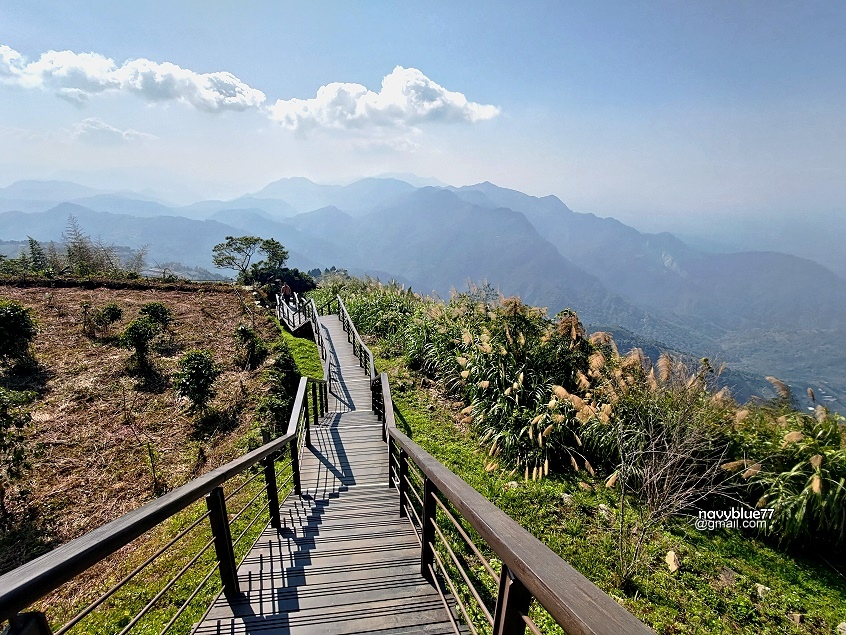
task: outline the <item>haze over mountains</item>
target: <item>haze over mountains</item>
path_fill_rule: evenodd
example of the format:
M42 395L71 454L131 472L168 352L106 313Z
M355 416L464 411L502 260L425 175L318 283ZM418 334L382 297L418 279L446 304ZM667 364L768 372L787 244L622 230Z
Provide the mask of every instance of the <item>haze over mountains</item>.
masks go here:
M448 296L451 288L465 289L467 281L488 281L507 295L518 294L530 303L548 307L550 315L571 306L587 324L608 326L627 342L664 346L721 361L750 377L737 376L738 390L744 397L761 387L763 375L776 375L792 384L799 395L808 386L844 405L846 378L846 280L817 262L774 251L715 253L696 248L669 233L646 234L613 219L574 212L553 195L539 198L486 183L462 187L418 187L396 178L369 178L344 186L316 184L302 177L277 180L257 192L229 201L202 201L186 206L171 206L151 195L96 190L65 182L19 182L0 190L0 240L59 240L71 213L87 233L106 242L133 247L148 245L151 262L179 261L190 266L211 267L211 247L228 235L252 234L276 238L291 251L291 265L307 269L332 265L413 285L416 290Z

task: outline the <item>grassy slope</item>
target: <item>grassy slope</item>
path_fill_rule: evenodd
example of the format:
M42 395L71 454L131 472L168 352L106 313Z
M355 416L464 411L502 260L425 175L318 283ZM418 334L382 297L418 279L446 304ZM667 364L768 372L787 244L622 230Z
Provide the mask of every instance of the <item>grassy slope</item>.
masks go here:
M612 491L584 473L574 477L558 476L531 483L502 471L484 472L487 455L479 450L471 433L456 423L461 404L444 401L434 389L425 390L398 360L378 359L378 370L389 372L400 424L407 427L419 444L548 545L583 574L661 634L694 633L756 634L761 633L832 633L837 624L846 620L846 580L824 564L780 553L760 541L733 531L699 532L684 520L652 535L647 552L647 568L637 578L636 592L625 594L613 586L614 539L613 514L607 520L597 509L602 502L614 510L617 502ZM682 568L671 574L663 560L671 548L678 554ZM796 626L787 616L794 612L803 614L802 624ZM754 584L762 584L772 589L761 599ZM586 492L578 483L583 482L597 486ZM569 504L561 496L566 493L573 497Z
M39 449L27 478L13 490L13 526L0 537L0 566L7 570L153 499L155 482L160 489L171 489L240 455L260 442L253 412L265 390L261 369L250 372L236 367L234 329L241 322L252 324L229 286L195 291L21 288L0 286L0 294L31 308L40 325L33 351L40 367L26 375L0 372L0 383L8 388L37 390L30 441ZM81 302L85 301L99 307L114 300L124 309L124 319L111 330L118 334L145 302L160 301L172 309L178 318L172 336L165 337L152 355L159 375L147 382L124 372L129 352L118 347L113 336L92 341L81 334ZM74 610L107 588L205 510L204 501L200 501L65 586L43 602L52 623L60 623ZM115 623L124 623L209 537L207 522L203 522L165 555L81 625L82 632L111 632ZM218 414L202 420L185 412L185 402L174 393L169 381L179 357L186 349L209 348L224 371L216 386L219 391L212 405ZM211 549L159 604L142 632L158 632L211 566L214 553ZM185 632L201 613L220 584L215 573L182 621L174 626L175 632ZM227 503L232 514L264 487L259 477ZM263 495L231 530L238 537L264 502ZM279 333L271 321L258 315L255 325L264 338L271 339ZM258 520L240 542L235 554L240 558L263 523ZM301 363L308 368L308 347L299 346L304 352ZM227 494L240 484L236 478L225 487Z
M301 375L317 379L323 379L324 375L317 346L312 339L303 337L298 337L290 333L287 329L280 327L284 338L295 361Z

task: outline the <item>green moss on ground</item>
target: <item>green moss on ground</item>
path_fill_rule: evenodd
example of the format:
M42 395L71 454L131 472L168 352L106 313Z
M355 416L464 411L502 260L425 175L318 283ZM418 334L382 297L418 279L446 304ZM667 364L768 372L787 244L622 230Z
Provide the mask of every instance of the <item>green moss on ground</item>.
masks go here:
M280 325L280 329L298 368L302 376L306 376L315 379L324 379L324 374L323 369L318 348L312 338L298 337L291 333L285 328Z
M399 359L377 358L377 369L388 372L399 426L432 455L494 503L659 634L830 634L846 617L846 579L824 562L784 553L754 537L738 531L697 531L688 519L678 519L650 535L644 568L626 592L613 586L616 551L615 519L618 501L615 492L604 487L603 480L581 472L570 475L554 475L538 481L524 481L521 475L498 470L486 472L487 452L480 448L472 433L456 424L462 403L444 401L436 390L424 388ZM671 574L664 560L669 549L677 553L681 567ZM598 510L601 503L611 509L608 519ZM801 624L791 622L790 613L802 614ZM760 595L756 584L770 587ZM589 492L580 483L590 486Z

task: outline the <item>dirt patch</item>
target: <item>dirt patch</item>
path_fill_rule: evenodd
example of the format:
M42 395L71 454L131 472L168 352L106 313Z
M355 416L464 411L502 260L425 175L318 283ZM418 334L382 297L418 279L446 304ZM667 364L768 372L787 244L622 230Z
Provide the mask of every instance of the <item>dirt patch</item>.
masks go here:
M68 541L241 454L256 440L255 407L264 390L259 369L250 372L235 366L237 347L233 332L240 322L253 326L268 340L276 336L273 324L261 313L248 314L255 308L250 297L239 298L233 289L218 285L184 290L0 286L0 297L15 300L30 308L39 326L33 349L37 367L18 372L0 368L0 385L17 390L33 390L39 394L31 408L33 422L29 434L30 446L36 450L29 473L9 491L11 517L30 528L39 526L37 547L25 541L8 547L0 563L1 572L32 558L46 544L53 545ZM224 372L216 383L217 394L211 405L219 417L210 421L220 425L198 425L198 417L186 412L187 402L175 393L170 382L181 354L193 348L209 349ZM144 379L126 372L130 351L119 347L118 335L147 302L161 302L173 311L175 320L168 332L159 337L150 354L156 372ZM108 332L93 340L82 332L82 303L100 307L112 301L123 309L123 317Z

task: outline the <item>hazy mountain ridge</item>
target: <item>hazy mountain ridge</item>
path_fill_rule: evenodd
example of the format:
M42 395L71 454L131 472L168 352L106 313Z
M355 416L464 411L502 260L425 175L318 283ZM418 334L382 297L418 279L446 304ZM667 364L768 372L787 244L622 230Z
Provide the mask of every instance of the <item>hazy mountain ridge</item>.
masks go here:
M354 272L386 274L406 281L417 290L447 295L452 287L465 288L467 280L489 282L506 294L520 294L527 302L548 307L551 313L572 306L588 324L612 324L677 349L730 362L734 368L760 375L773 373L805 385L818 377L846 383L846 358L841 343L846 330L846 281L815 262L776 252L715 253L696 248L668 233L645 234L616 220L572 211L556 196L535 197L487 183L461 187L416 187L395 179L367 179L345 186L326 186L300 178L276 181L256 193L228 201L206 201L175 208L150 200L134 200L125 193L89 192L75 204L60 204L45 212L9 212L0 214L1 239L24 240L29 234L41 240L57 240L72 212L87 233L106 241L136 247L149 244L151 259L210 267L212 246L228 235L253 234L276 237L292 252L291 265L303 268L341 266ZM34 197L51 193L51 186L77 195L82 191L63 184L31 185L0 189L0 205L23 192Z
M250 196L257 199L273 199L284 200L299 212L306 212L330 206L338 207L350 213L366 212L391 201L397 197L412 192L417 188L403 181L391 178L365 178L345 186L317 184L301 177L279 179Z

